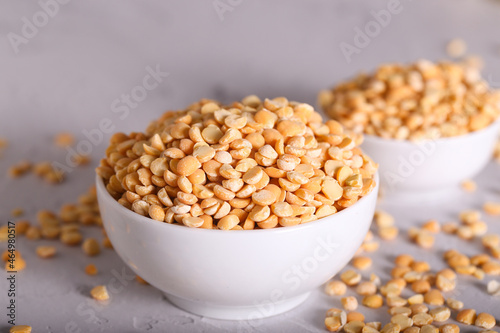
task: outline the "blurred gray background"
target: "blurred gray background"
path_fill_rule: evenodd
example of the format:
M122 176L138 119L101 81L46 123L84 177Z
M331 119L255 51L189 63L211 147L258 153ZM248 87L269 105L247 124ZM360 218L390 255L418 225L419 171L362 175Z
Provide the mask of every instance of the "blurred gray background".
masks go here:
M67 152L52 145L52 138L57 132L68 131L77 135L77 143L86 140L85 134L97 129L102 119L109 119L115 131L141 130L165 110L181 108L201 98L213 98L229 102L253 93L263 97L286 96L290 99L315 104L317 92L361 71L370 71L383 62L409 62L421 58L436 60L446 58L446 43L453 38L463 38L468 44L468 53L482 56L485 61L484 75L493 86L500 87L500 0L458 0L286 1L254 0L164 1L70 1L66 0L14 1L2 0L0 4L0 137L9 139L9 145L0 161L0 220L5 223L14 207L24 207L27 218L33 221L36 211L43 208L56 210L61 203L73 202L93 181L93 170L107 145L108 133L90 147L93 164L73 170L64 184L51 187L32 175L17 180L5 177L8 167L22 159L64 161ZM120 271L125 264L110 250L94 260L86 259L79 249L60 247L59 259L40 261L33 253L37 243L20 241L19 245L28 263L28 268L18 275L18 322L33 325L36 332L71 332L72 322L83 332L215 332L252 331L268 332L323 331L324 310L340 304L319 291L300 307L287 314L269 319L258 325L211 320L188 314L173 307L154 288L131 283L106 306L94 309L97 317L86 316L89 288L112 278L112 270ZM478 181L483 186L480 192L445 206L410 210L389 207L404 231L410 222L421 222L429 218L456 219L457 207L475 208L486 198L499 201L498 165L491 164ZM444 266L438 254L407 244L404 236L399 240L386 245L374 256L378 261L376 269L383 277L389 265L391 247L398 246L434 263L436 268ZM483 286L471 279L470 287L463 287L459 294L474 306L500 314L498 299L485 295ZM477 244L461 242L444 236L436 253L440 254L446 247L459 246L473 255L480 250ZM83 268L87 262L96 262L102 273L96 277L84 276ZM374 28L360 45L359 31L368 27ZM346 57L341 48L347 44L356 47L356 52ZM371 320L388 318L376 312L363 310ZM373 24L382 11L391 13L382 24ZM6 285L2 277L0 285L2 304ZM1 312L0 330L8 326ZM156 81L146 77L157 71Z

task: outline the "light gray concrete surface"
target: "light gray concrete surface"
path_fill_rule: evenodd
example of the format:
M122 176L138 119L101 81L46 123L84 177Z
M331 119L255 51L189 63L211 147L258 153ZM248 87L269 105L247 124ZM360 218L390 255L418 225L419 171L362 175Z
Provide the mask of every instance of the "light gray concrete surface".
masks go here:
M252 93L265 97L284 95L292 99L315 104L317 91L361 71L369 71L382 62L396 61L407 62L422 58L437 60L445 57L445 43L452 38L461 37L467 41L470 53L482 55L486 64L484 74L493 85L500 86L500 2L492 0L401 1L396 15L348 62L340 47L341 42L354 44L355 28L363 29L374 17L371 12L388 8L392 1L266 1L262 0L172 1L71 1L52 8L54 16L44 20L42 5L52 1L0 1L0 137L5 137L11 142L0 161L0 219L3 225L9 219L11 209L21 206L26 210L26 217L33 221L37 209L57 209L62 203L71 202L93 182L93 170L104 151L109 134L99 143L91 147L93 159L92 166L75 169L63 185L50 186L30 175L15 181L5 177L8 166L22 159L58 161L63 162L68 153L51 145L52 135L63 130L75 133L80 141L85 140L84 132L98 127L101 119L110 119L115 131L141 130L164 110L180 108L202 97L216 98L228 102ZM18 275L17 323L33 325L35 332L73 332L66 328L78 327L74 332L322 332L325 309L340 305L339 300L328 297L318 290L301 306L290 312L258 323L217 321L189 314L170 305L157 289L127 281L122 291L113 295L109 305L95 306L87 295L93 285L107 283L126 266L112 250L106 250L94 260L85 257L79 248L67 248L57 244L59 255L52 260L41 260L34 255L35 246L49 241L31 242L20 239L18 245L29 266ZM403 236L394 242L383 243L380 250L373 254L376 272L386 279L395 251L411 253L421 260L428 260L436 269L444 267L440 254L448 248L457 247L471 255L482 251L479 241L467 242L448 236L439 236L434 250L423 250L407 242L405 232L411 224L435 218L441 221L456 220L460 209L479 208L485 199L500 201L500 165L491 163L478 178L480 188L477 194L457 193L457 198L437 205L404 207L382 202L380 206L394 214ZM485 281L460 276L458 289L451 294L480 311L489 311L500 317L500 302L485 293ZM149 68L170 73L141 101L136 103L124 119L122 111L116 112L123 94L128 94L142 84ZM1 278L0 331L6 331L7 279ZM90 277L83 274L83 266L92 261L101 269L98 276ZM385 311L364 310L368 320L388 320ZM500 232L499 218L485 217L491 231ZM30 31L27 23L35 20L40 27ZM225 4L226 12L217 11L214 4ZM91 229L85 235L98 235L99 231Z

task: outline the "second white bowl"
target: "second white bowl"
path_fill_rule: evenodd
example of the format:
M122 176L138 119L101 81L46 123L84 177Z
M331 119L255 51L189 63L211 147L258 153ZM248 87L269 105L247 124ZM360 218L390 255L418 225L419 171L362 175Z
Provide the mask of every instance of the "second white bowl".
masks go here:
M464 180L476 176L485 166L491 158L500 127L500 119L487 127L487 128L461 136L426 141L419 144L404 140L386 139L366 134L362 149L380 166L379 171L383 192L390 194L400 194L405 192L422 193L454 187Z

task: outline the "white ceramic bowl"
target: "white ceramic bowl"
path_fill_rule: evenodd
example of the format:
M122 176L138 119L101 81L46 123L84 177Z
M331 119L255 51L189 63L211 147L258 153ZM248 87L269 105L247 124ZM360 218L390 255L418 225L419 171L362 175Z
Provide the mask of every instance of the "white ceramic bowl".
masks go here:
M414 195L436 193L458 186L462 181L476 176L485 166L491 158L495 143L497 139L500 126L500 119L486 128L461 136L431 140L418 144L405 140L386 139L366 134L361 148L376 162L380 164L379 171L383 193L404 198L408 195Z
M359 200L356 204L334 215L303 225L275 229L230 231L197 229L155 221L135 213L121 206L106 190L101 177L96 178L98 200L105 229L115 250L130 268L152 285L163 291L171 302L181 308L198 315L221 319L242 320L258 319L279 314L294 308L305 300L311 291L326 282L346 265L360 245L372 221L378 192L378 186L368 195Z

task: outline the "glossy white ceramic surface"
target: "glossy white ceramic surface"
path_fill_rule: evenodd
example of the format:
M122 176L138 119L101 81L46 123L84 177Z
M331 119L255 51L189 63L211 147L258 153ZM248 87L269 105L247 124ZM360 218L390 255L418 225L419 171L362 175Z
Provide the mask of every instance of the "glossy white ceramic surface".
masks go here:
M311 291L327 281L348 263L361 243L371 223L377 198L378 186L368 195L351 207L331 216L303 225L276 229L231 231L196 229L159 222L135 213L123 207L108 194L101 179L97 177L96 182L99 205L105 229L116 251L129 267L152 285L165 292L172 303L190 312L211 318L243 320L269 317L289 310L303 302Z
M401 196L433 193L438 194L460 184L464 180L474 177L482 170L491 158L495 143L497 139L500 126L500 119L487 128L461 136L427 141L418 144L413 142L382 138L366 134L361 148L379 164L379 170L383 193Z

